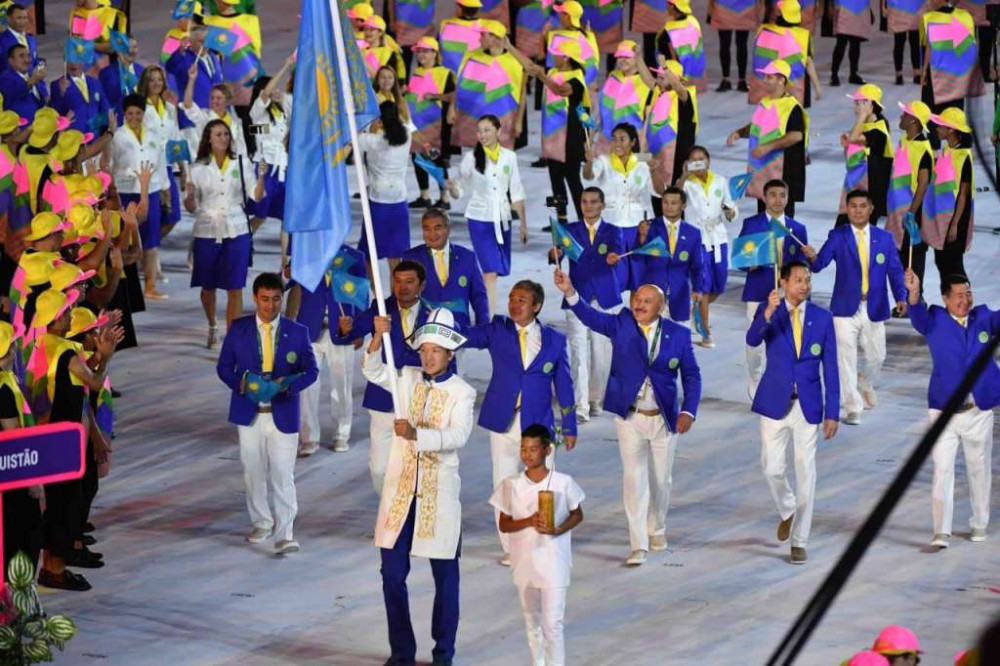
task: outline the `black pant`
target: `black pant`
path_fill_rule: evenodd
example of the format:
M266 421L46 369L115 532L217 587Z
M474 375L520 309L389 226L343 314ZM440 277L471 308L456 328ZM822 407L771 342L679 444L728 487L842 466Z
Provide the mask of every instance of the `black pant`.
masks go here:
M795 201L788 201L785 208L785 212L786 216L794 219L795 215ZM757 213L763 213L766 209L766 205L764 201L758 198L757 203Z
M963 258L965 249L964 244L964 239L960 239L953 243L946 243L942 250L935 250L934 256L935 264L938 270L941 280L950 275L966 275Z
M46 508L43 518L43 547L57 556L64 557L72 550L75 541L82 533L84 525L80 520L84 499L83 485L80 479L45 485L46 501Z
M39 500L32 498L27 488L3 492L3 532L4 572L11 560L18 551L22 551L37 565L42 543L42 518Z
M561 196L572 202L577 215L577 219L583 219L580 204L583 188L581 180L581 167L582 161L578 159L559 162L548 158L547 163L553 197ZM569 190L570 197L567 197L567 185Z
M903 68L904 49L908 38L909 40L909 50L911 66L914 71L919 71L922 54L919 39L919 31L914 30L906 32L894 33L893 60L896 72L902 72Z
M991 26L979 26L977 29L977 43L979 46L979 61L981 70L984 80L991 81L992 79L991 63L993 54L993 46L996 35L995 29Z
M858 37L845 35L837 35L835 47L832 58L832 76L838 76L845 52L850 46L848 53L850 72L850 76L857 76L859 67L860 51L862 39Z
M748 43L749 31L743 30L736 30L735 34L738 75L740 81L745 81L746 73L748 57ZM731 64L731 51L733 30L719 30L720 48L720 62L724 80L730 78Z
M91 507L99 489L98 465L95 457L93 443L88 439L85 463L85 470L84 475L81 480L82 486L82 500L78 522L81 530L74 538L82 538L83 534L82 530L89 518Z

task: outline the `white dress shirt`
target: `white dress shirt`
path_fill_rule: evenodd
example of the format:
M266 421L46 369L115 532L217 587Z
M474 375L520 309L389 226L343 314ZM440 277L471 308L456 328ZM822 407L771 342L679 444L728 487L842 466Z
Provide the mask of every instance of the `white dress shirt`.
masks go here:
M244 184L240 179L240 156L230 159L224 171L219 166L211 155L207 161L196 162L191 169L190 178L195 190L196 211L194 215L193 236L197 238L214 238L217 242L249 233L247 218L243 208L243 193L244 187L249 198L253 199L256 182L253 165L243 157L243 170Z
M459 191L459 198L468 193L470 198L465 211L466 218L484 222L492 222L497 225L497 238L502 244L501 225L508 227L511 219L511 205L525 200L526 195L519 173L516 156L513 151L501 147L498 161L494 164L487 156L484 172L480 174L475 168L474 151L467 151L464 155L459 168L459 178L454 182Z
M521 330L527 329L526 342L526 349L523 360L524 369L529 367L540 351L542 342L541 328L536 319L523 328L522 325L514 324L519 338Z
M359 146L364 156L363 161L367 168L369 200L376 203L393 204L407 201L406 177L410 166L411 130L403 144L391 147L381 132L364 132L359 135Z

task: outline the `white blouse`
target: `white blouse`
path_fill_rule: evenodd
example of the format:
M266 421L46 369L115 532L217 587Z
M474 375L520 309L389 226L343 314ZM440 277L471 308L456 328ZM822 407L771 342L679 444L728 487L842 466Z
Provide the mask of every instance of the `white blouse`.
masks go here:
M686 221L696 226L701 231L703 246L708 249L718 249L716 261L721 257L721 246L729 241L726 225L727 219L723 210L723 206L736 211L732 219L737 220L739 215L737 205L732 199L729 193L729 180L714 172L712 183L707 193L699 180L692 175L684 183L683 189L688 197L684 215Z
M188 118L195 126L199 142L208 123L212 120L220 118L213 109L203 109L194 104L190 107L183 107ZM234 150L238 155L248 156L241 120L230 107L229 114L231 122L229 126Z
M166 156L166 150L167 142L181 139L176 106L164 100L164 113L161 117L155 107L147 101L146 107L143 118L143 124L147 132L155 133L164 150L163 169L162 177L167 183L167 172L170 167L167 163Z
M110 145L111 166L113 179L119 193L130 194L139 194L141 190L138 175L142 162L149 162L154 169L149 188L151 194L167 188L169 184L164 166L165 160L165 147L158 134L143 127L141 144L132 130L127 127L119 127L115 132Z
M635 228L644 219L652 220L661 213L653 210L650 199L654 192L648 164L640 160L626 176L614 170L611 165L609 156L603 155L596 158L592 165L593 179L583 178L581 166L581 181L584 187L598 186L605 194L605 209L603 215L605 220L622 228Z
M277 172L283 180L283 175L288 163L288 157L285 145L285 138L289 130L289 115L284 109L284 98L281 105L282 109L278 118L274 117L262 99L258 97L250 108L250 120L255 125L263 125L268 127L268 133L255 136L257 150L253 161L258 162L263 161L272 167L272 172Z
M410 163L410 153L412 126L408 126L407 140L400 146L390 146L382 133L362 132L359 137L359 146L363 155L363 162L367 167L369 200L378 203L392 204L407 201L406 178Z
M256 182L255 167L248 159L242 157L243 184L240 179L240 156L230 159L224 170L219 167L211 155L207 162L201 161L194 163L191 169L190 179L195 189L196 210L194 215L193 236L197 238L213 238L218 242L226 238L232 238L249 233L248 220L243 208L243 193L245 188L247 196L253 200Z
M510 205L525 200L526 195L519 173L516 155L512 150L501 147L499 159L495 164L487 157L484 173L479 173L475 167L474 151L467 151L463 157L459 170L459 178L455 183L459 191L459 199L467 192L470 196L465 213L467 219L496 223L509 223L512 218ZM511 198L508 203L508 191Z

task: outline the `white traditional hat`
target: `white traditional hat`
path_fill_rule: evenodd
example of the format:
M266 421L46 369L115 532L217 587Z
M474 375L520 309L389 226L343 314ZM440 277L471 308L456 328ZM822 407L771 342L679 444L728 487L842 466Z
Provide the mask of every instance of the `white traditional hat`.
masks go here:
M454 351L466 342L466 337L459 333L455 327L454 315L450 310L443 308L436 308L430 313L426 322L412 333L409 340L410 347L418 350L423 343L428 342L435 344L449 350Z

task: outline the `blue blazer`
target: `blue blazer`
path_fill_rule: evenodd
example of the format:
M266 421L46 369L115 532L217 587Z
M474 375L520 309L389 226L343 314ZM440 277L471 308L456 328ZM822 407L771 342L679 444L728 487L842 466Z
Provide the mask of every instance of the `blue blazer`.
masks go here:
M49 94L48 88L44 81L40 81L33 86L41 99L36 98L29 89L25 80L12 68L8 67L0 73L0 92L3 96L4 109L14 111L21 117L31 122L37 110L47 105Z
M619 271L607 264L606 258L609 253L621 254L625 252L625 246L622 229L602 219L592 244L584 221L573 222L565 226L568 232L585 249L577 262L569 262L569 274L574 287L582 299L588 303L594 298L604 310L622 304L621 292L625 286L619 280ZM562 305L563 310L569 308L564 299Z
M199 71L193 91L193 100L198 107L205 109L209 108L209 98L212 87L217 84L223 83L222 62L218 55L206 49L205 53L214 61L213 73L210 73L204 61L199 61ZM175 51L168 60L165 66L167 73L174 78L181 98L188 82L188 71L197 57L197 53L188 48ZM181 129L195 126L183 112L183 105L178 105L178 117Z
M802 412L809 423L818 424L825 419L839 420L839 378L837 360L836 338L831 313L811 302L805 303L801 354L796 357L791 318L783 300L768 322L764 317L766 302L759 305L753 321L746 334L746 343L753 347L766 343L766 360L765 371L753 400L752 411L772 419L783 419L789 411L793 391L797 391ZM822 365L822 386L819 380Z
M476 324L486 324L489 320L489 306L488 297L482 275L474 252L454 243L450 243L448 267L448 280L444 286L439 280L431 251L424 243L405 251L401 258L414 261L424 266L426 273L426 281L421 297L431 308L441 306L450 301L462 301L465 307L458 307L457 302L447 309L452 311L459 326L466 327L471 326L470 306L475 315Z
M507 316L495 315L490 323L462 330L468 339L464 347L489 350L493 371L480 412L479 425L493 432L503 433L509 429L514 419L518 394L521 393L521 423L522 429L537 423L553 429L552 393L554 388L556 398L561 408L562 435L577 435L574 389L569 366L567 340L564 334L541 324L541 349L527 369L523 368L519 342L515 323Z
M100 115L106 116L108 111L111 107L106 94L100 81L90 76L85 76L89 95L89 101L85 100L81 92L74 82L70 81L65 93L61 93L59 83L64 77L53 82L50 105L61 115L65 116L71 111L75 114L70 128L78 130L85 134L93 131L90 120L94 117Z
M298 432L300 415L298 394L317 380L318 370L307 330L299 324L282 316L279 320L277 345L272 376L276 378L299 373L303 374L271 400L272 412L276 427L283 433L293 434ZM232 391L229 414L229 422L239 425L251 425L257 414L257 404L240 394L240 384L246 372L261 373L261 362L256 319L256 314L234 320L224 340L217 366L217 375Z
M341 307L344 315L357 319L364 311L351 304L342 304L337 301L332 288L327 286L324 278L314 293L301 286L301 298L299 310L295 321L308 329L311 341L316 342L322 333L323 329L323 321L326 317L328 326L331 330L331 339L337 344L335 340L338 319L341 315ZM364 257L359 251L346 245L342 246L341 252L355 255L355 261L347 271L350 275L360 278L366 278Z
M691 317L691 289L702 292L707 290L707 269L704 263L704 255L700 231L694 225L681 221L679 228L675 252L667 258L633 254L629 257L632 261L632 271L638 273L639 279L638 285L647 284L654 284L660 287L667 295L670 317L676 321L688 321ZM660 236L669 248L669 240L665 219L661 216L652 221L645 242L647 243Z
M395 364L397 370L405 366L422 367L419 354L405 341L399 316L393 316L390 334ZM332 341L337 344L351 344L356 340L374 333L374 317L378 315L377 304L373 301L369 309L361 313L354 321L351 332L347 336L332 335ZM393 412L392 393L368 381L363 400L363 407L374 411ZM422 301L418 301L418 309L414 329L426 322L430 310ZM393 295L385 299L386 312L390 315L397 315L399 311L398 305ZM381 359L386 362L384 350Z
M99 79L104 89L107 98L111 107L117 111L120 123L122 120L122 104L125 96L134 90L127 92L123 91L121 85L121 79L118 62L114 61L107 66L101 69L98 74ZM144 69L139 63L133 61L133 67L137 82Z
M774 270L772 265L750 269L747 273L741 300L745 302L766 302L770 293L774 288ZM769 231L769 215L765 212L744 219L739 236ZM786 237L783 244L782 257L783 264L795 260L806 262L806 258L802 253L800 244L790 237ZM808 234L805 226L792 218L785 216L785 224L794 235L804 243L808 243Z
M985 305L976 305L969 313L966 329L958 324L944 308L936 305L928 307L922 302L917 305L908 306L910 320L914 328L926 339L934 363L928 390L928 402L931 409L943 409L951 395L961 382L964 376L991 336L1000 332L1000 311L992 311ZM975 403L981 410L989 410L1000 404L1000 371L996 363L990 363L971 390Z
M861 303L861 269L856 240L852 226L848 224L832 229L812 264L813 272L820 272L833 261L838 263L830 308L834 316L851 317L857 312ZM892 233L869 224L869 288L867 302L867 312L872 322L884 321L890 318L890 305L886 286L887 280L896 301L907 301L907 293L904 281L904 273Z
M690 330L663 317L657 355L650 364L647 340L630 310L624 309L615 314L600 313L581 299L571 309L587 327L611 339L613 349L610 372L603 405L605 409L623 418L627 418L629 408L635 404L640 390L646 378L650 379L656 402L670 431L675 432L679 412L687 412L696 418L702 388L700 371L693 350ZM683 402L679 399L677 385L678 373L683 387Z
M7 55L10 48L21 43L17 39L10 31L5 29L0 34L0 73L9 67ZM31 57L31 68L34 69L38 63L38 58L37 41L35 36L30 34L25 34L29 52ZM30 6L30 3L20 3L25 7Z

